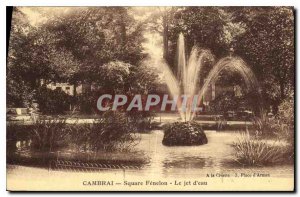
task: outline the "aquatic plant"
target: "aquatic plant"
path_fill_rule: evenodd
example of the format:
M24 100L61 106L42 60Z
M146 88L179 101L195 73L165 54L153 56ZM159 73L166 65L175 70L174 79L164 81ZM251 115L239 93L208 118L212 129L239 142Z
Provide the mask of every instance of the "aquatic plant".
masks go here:
M135 134L136 127L128 121L126 116L122 113L114 112L110 111L103 114L100 119L91 124L78 124L71 126L71 130L70 134L71 138L71 143L76 145L80 149L84 151L95 151L104 150L108 151L119 150L127 150L134 146L138 143L137 137Z
M8 135L7 142L9 149L11 150L15 149L15 145L17 141L30 141L31 143L30 147L34 150L46 152L55 151L62 148L70 148L75 147L83 152L105 150L109 151L116 150L129 150L139 142L137 135L135 136L136 126L129 121L124 113L113 112L109 111L101 115L91 123L83 123L75 122L75 124L67 123L67 119L51 117L51 119L39 119L29 125L17 124L19 125L7 125L7 131Z
M235 151L235 155L236 159L235 160L239 163L243 165L250 166L263 166L273 164L277 164L281 162L282 162L285 157L286 148L285 146L281 144L269 143L265 140L259 140L251 137L248 132L246 133L242 133L240 139L239 137L237 142L233 143L233 147Z
M29 139L31 140L32 144L32 148L42 151L49 151L49 152L53 151L59 147L62 147L67 145L68 144L67 137L69 134L69 124L68 126L65 119L55 118L50 119L52 120L38 119L29 127Z

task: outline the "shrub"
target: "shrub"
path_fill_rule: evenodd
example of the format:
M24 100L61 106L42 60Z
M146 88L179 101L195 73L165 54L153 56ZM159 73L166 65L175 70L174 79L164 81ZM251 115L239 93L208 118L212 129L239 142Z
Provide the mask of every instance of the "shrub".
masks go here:
M60 119L56 118L51 120L38 120L31 125L12 125L7 127L8 133L8 146L12 149L15 145L17 138L26 133L26 140L31 140L31 146L34 150L51 152L57 150L58 148L75 146L78 150L87 151L95 151L103 150L107 151L120 150L128 150L139 142L135 133L136 129L127 119L124 113L113 112L109 111L100 116L94 123L87 123L67 124L65 119ZM25 131L27 132L20 132Z
M134 135L135 127L130 124L127 120L126 116L122 113L108 111L103 114L98 121L92 124L80 124L76 125L76 128L72 128L71 136L77 147L86 151L90 150L92 151L105 150L109 151L118 150L129 150L132 146L136 145L136 136Z
M30 139L29 136L29 132L28 132L31 128L31 126L29 125L23 125L9 122L8 124L7 122L6 133L6 141L7 153L14 153L17 147L16 146L16 142L19 141L26 141Z
M30 138L32 142L32 148L42 151L49 151L49 152L53 151L58 148L63 146L67 146L68 142L68 140L67 142L69 131L70 133L69 127L66 123L64 119L60 119L56 118L55 119L49 120L39 120L35 121L30 130L29 133Z
M266 117L259 118L255 118L253 122L253 129L255 134L260 138L276 138L280 140L284 140L289 143L293 143L294 141L294 109L292 104L288 102L283 102L279 107L279 113L275 116L270 118Z
M86 114L95 114L98 112L99 112L96 107L97 100L101 94L102 93L100 93L96 91L88 91L83 94L80 94L76 96L76 103L79 107L81 113Z
M51 120L45 120L37 119L34 123L29 125L25 124L9 123L7 126L7 145L8 151L13 152L16 148L16 141L23 141L30 142L30 147L34 150L49 152L54 151L58 148L64 146L68 146L68 137L70 130L64 119L55 118Z
M6 84L7 92L7 96L6 94L7 100L6 98L7 103L7 107L17 107L15 106L22 107L29 107L29 103L31 103L33 98L33 91L27 83L21 80L15 80L11 79L11 76L8 76L7 79L7 86Z
M135 125L135 126L138 130L138 132L144 132L151 129L152 125L152 120L154 119L155 115L156 114L152 111L137 111L134 110L126 112L127 117L128 116L130 123L130 124Z
M164 137L162 142L164 145L171 146L184 146L199 145L206 144L208 141L204 132L200 124L193 122L176 122L174 123L168 124L164 130Z
M277 123L278 122L274 120L276 119L258 118L257 117L253 119L252 124L251 130L253 130L256 137L259 138L272 138L276 137L276 133L278 133L280 128L278 127ZM252 131L251 133L253 133Z
M287 155L287 149L288 148L283 145L278 145L267 143L267 142L263 140L258 140L250 137L249 133L243 133L239 139L233 145L235 151L236 161L241 164L248 166L261 166L273 164L277 164L281 162L290 155Z
M280 125L282 131L281 133L286 139L286 140L291 142L292 144L294 141L294 131L295 133L294 126L294 112L295 114L294 107L294 99L292 94L290 97L288 97L280 104L277 118Z
M43 86L38 89L38 90L35 97L39 105L39 109L42 113L47 114L61 114L65 111L68 110L71 102L71 96L70 96L61 90L51 90L44 86Z
M210 109L213 113L220 114L224 114L228 111L230 111L236 109L237 109L237 107L239 100L237 97L235 97L233 93L230 93L226 92L219 96L215 99L210 102Z
M215 99L211 101L209 106L212 113L219 114L224 114L228 111L233 111L237 112L240 109L249 109L255 113L253 114L259 114L260 112L261 102L260 97L256 92L250 91L246 93L245 93L241 96L237 96L232 92L225 92L221 94Z
M68 141L69 129L68 125L65 122L65 120L56 118L51 120L36 120L33 124L29 125L17 124L7 124L7 143L8 151L13 152L16 148L16 141L23 141L30 142L30 148L34 150L49 152L54 151L58 148L68 145Z

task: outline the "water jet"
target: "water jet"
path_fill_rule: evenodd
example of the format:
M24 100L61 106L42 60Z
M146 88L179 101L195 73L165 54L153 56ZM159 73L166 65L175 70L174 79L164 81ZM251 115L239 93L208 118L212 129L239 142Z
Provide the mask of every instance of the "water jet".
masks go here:
M183 33L180 32L177 43L177 78L167 65L163 67L166 79L166 83L170 93L172 96L182 94L191 98L195 95L198 95L199 100L197 102L199 106L202 99L210 84L214 83L221 72L226 69L232 72L238 72L242 77L246 85L247 89L259 88L257 80L253 72L241 58L233 55L234 51L232 47L229 50L229 56L222 58L213 65L204 82L201 88L199 85L200 81L200 74L204 63L208 58L211 62L215 62L214 56L212 54L209 50L202 49L198 46L194 46L191 51L191 52L187 62L186 59L184 37ZM177 105L179 115L183 122L177 122L170 124L168 128L165 130L165 134L163 144L172 146L181 145L199 145L208 143L202 128L195 124L193 120L196 115L196 112L192 110L194 106L193 101L188 100L185 111L180 110L180 101ZM193 133L197 129L197 134Z

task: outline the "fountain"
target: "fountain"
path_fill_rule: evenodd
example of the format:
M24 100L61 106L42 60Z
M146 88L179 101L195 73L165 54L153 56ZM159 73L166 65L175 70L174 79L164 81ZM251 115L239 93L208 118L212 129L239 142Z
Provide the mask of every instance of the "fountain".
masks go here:
M179 95L183 95L181 100L177 104L177 108L183 125L181 128L176 122L173 127L172 124L165 132L165 136L163 142L166 145L186 145L191 144L196 145L208 143L203 130L198 127L193 123L190 123L194 118L196 114L194 107L199 105L203 96L211 83L215 82L221 71L226 70L238 72L242 77L248 90L254 88L258 88L258 82L253 72L242 59L233 55L233 48L230 49L230 55L219 60L212 68L206 78L204 83L201 88L199 87L200 79L200 75L203 63L207 58L214 62L214 57L210 51L202 49L196 46L193 47L187 62L186 63L185 45L183 32L179 34L177 45L177 78L167 65L163 63L162 69L164 72L165 81L169 90L170 94L174 97ZM190 143L185 141L179 140L184 138L188 139L192 139L191 133L185 131L190 130L195 133L192 134L198 138L199 138L198 143L193 140ZM187 99L184 109L181 104L183 99ZM195 100L195 95L197 99Z
M242 77L246 85L247 89L250 89L259 87L257 80L253 72L241 58L230 55L221 59L214 65L209 73L206 78L205 82L201 88L199 87L200 75L201 69L205 59L210 59L214 63L214 57L210 51L202 49L196 46L193 47L190 55L187 62L186 61L184 38L183 33L180 33L177 44L177 79L169 67L164 65L162 68L164 72L165 80L170 93L173 96L184 95L188 100L184 109L182 109L181 102L178 103L177 108L182 121L192 121L195 116L196 111L192 109L194 105L199 105L203 96L211 83L215 82L221 71L225 70L235 71L239 73ZM196 95L198 99L196 104L193 99Z

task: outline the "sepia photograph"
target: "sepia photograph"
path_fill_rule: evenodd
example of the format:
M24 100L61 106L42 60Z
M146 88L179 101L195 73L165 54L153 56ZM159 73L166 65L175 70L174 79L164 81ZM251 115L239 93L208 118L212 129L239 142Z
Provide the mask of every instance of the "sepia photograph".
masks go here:
M7 20L6 93L6 190L11 191L290 191L295 191L295 76L295 8L286 6L242 7L233 6L129 7L96 6L88 7L51 7L7 6Z

